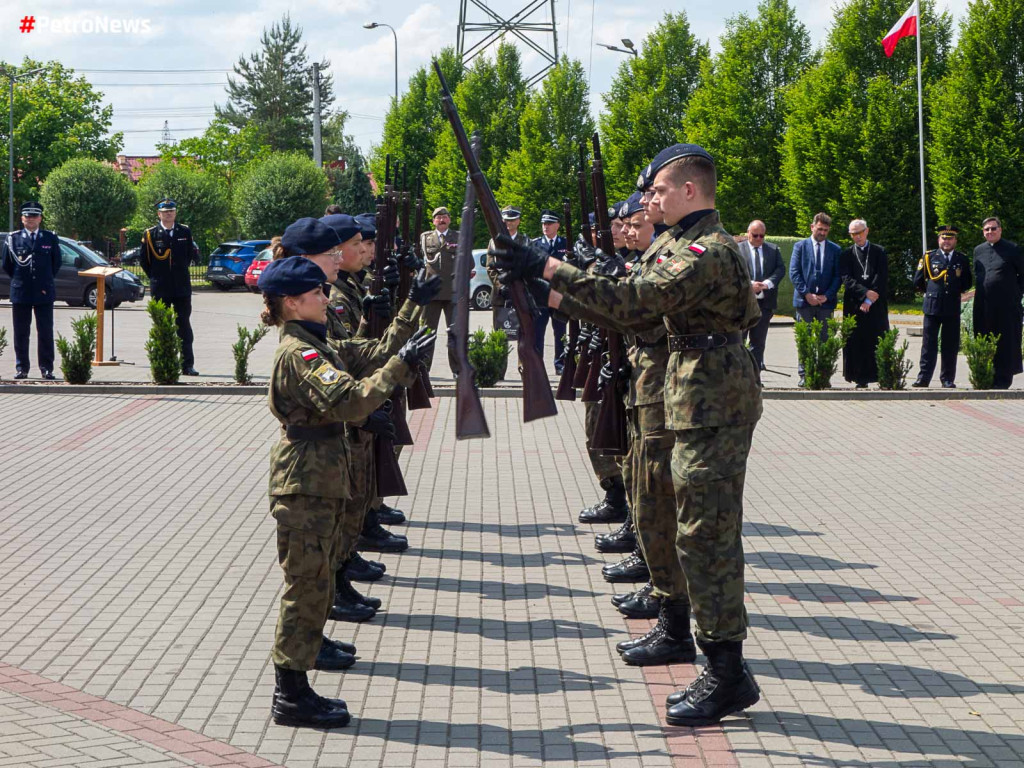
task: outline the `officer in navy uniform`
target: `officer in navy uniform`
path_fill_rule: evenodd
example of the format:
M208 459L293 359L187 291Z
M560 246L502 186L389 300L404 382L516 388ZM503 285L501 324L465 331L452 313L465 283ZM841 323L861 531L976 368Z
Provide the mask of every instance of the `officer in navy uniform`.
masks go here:
M548 307L538 308L540 313L535 322L535 345L539 353L543 356L545 334L549 319L555 336L555 367L557 374L562 375L564 339L566 322L556 314L552 315ZM557 260L564 261L567 254L567 244L565 238L558 234L562 220L555 211L545 209L541 213L541 226L543 235L532 241Z
M191 297L192 292L189 265L194 261L198 262L198 249L194 241L189 227L176 223L176 201L166 198L157 203L157 211L160 223L144 231L140 253L140 264L150 280L150 291L153 298L173 307L176 313L178 335L182 344L182 374L190 376L199 376L198 371L194 368L193 333L190 322L192 308Z
M942 225L937 228L939 248L929 252L920 260L913 280L916 290L924 292L923 309L924 315L922 348L917 379L912 386L920 388L928 387L935 369L940 333L941 337L941 356L940 379L943 388L955 388L957 357L960 344L961 310L961 294L971 289L973 282L970 262L965 254L956 249L958 231L954 226Z
M38 360L43 379L52 380L54 359L53 306L55 299L55 277L61 266L60 241L54 232L41 229L42 205L35 201L24 202L21 208L22 229L9 234L4 247L2 261L4 271L11 277L10 291L16 363L16 379L26 379L30 369L29 342L33 312L36 320Z

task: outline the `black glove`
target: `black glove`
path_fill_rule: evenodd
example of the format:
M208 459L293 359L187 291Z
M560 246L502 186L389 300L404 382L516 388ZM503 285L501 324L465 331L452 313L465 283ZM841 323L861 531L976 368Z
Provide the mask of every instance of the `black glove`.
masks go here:
M390 414L390 406L386 409L382 408L377 410L370 414L365 423L358 428L373 435L392 440L396 439L396 430Z
M399 285L401 279L397 261L394 257L389 257L387 263L382 272L382 276L384 285L392 289Z
M584 269L590 265L594 260L595 256L595 250L593 246L585 240L581 232L573 246L573 252L572 263L580 269Z
M424 326L417 330L396 355L411 368L414 368L427 359L432 354L437 335L429 328Z
M610 254L605 254L600 248L595 251L597 263L593 269L596 274L615 278L624 277L628 274L623 257L616 253Z
M441 290L441 279L439 275L427 277L425 269L420 269L411 285L408 298L414 303L420 306L425 306L435 299Z
M551 290L549 282L540 278L531 278L525 282L526 287L533 299L538 309L548 309L548 300Z
M362 299L362 308L364 316L369 317L371 314L383 320L390 320L392 312L390 297L390 293L387 288L383 288L380 294L376 295L367 293Z
M501 234L496 239L493 246L487 251L493 265L501 272L508 273L509 280L523 280L542 277L549 254L538 246L531 244L519 244L507 235Z
M400 254L399 262L400 266L406 269L417 272L424 267L424 263L422 259L418 257L414 247L410 245L409 247L403 250Z

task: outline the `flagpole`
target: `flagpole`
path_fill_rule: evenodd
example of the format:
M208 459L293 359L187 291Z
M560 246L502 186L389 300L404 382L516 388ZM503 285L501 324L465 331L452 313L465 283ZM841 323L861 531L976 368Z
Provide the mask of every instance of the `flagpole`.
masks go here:
M919 123L920 180L921 196L921 220L922 254L928 252L926 200L923 107L921 49L922 21L920 0L914 0L917 7L917 34L915 34L917 55L917 80Z

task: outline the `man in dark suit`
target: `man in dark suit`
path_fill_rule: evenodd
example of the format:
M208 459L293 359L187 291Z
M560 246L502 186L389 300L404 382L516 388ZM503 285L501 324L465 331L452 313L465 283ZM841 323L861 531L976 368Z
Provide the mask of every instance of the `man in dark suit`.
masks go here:
M10 291L16 364L16 379L26 379L30 368L29 343L33 312L37 328L37 354L42 377L51 380L55 378L52 372L54 363L53 310L56 290L54 278L61 266L61 256L59 240L55 232L41 229L42 205L35 201L28 201L21 206L22 229L11 233L5 243L2 260L3 268L11 278Z
M554 258L564 261L566 257L566 250L567 246L565 238L558 234L560 228L561 218L557 213L551 210L543 210L541 214L541 226L543 235L533 241ZM539 353L543 356L545 334L549 319L555 336L555 367L557 374L561 375L563 366L562 360L563 352L563 338L566 326L565 322L556 316L552 316L548 307L539 308L540 313L535 322L535 345Z
M918 376L912 387L928 388L934 372L941 332L941 357L940 380L943 388L955 388L957 357L960 345L961 317L961 295L972 287L973 282L970 262L965 254L956 250L958 230L953 226L942 225L937 228L939 248L929 252L920 260L914 276L914 287L924 293L923 308L924 316L922 346Z
M836 243L827 239L831 225L831 217L824 213L817 213L812 222L811 237L800 241L794 246L789 273L794 289L793 301L799 321L808 322L818 320L822 323L821 335L823 339L827 336L827 325L835 310L840 282L839 258L842 248ZM804 386L804 368L799 364L798 369L800 378L799 386Z
M754 292L761 310L761 319L757 326L744 333L744 341L748 335L751 349L761 370L765 370L764 353L769 326L777 306L779 285L784 277L785 267L778 247L765 241L766 229L764 222L756 220L749 224L747 232L747 241L740 243L740 250L751 273L751 287Z
M1024 372L1024 361L1022 357L1022 298L1024 294L1024 255L1015 243L1002 238L1002 227L999 218L989 217L982 223L985 242L974 249L974 266L976 285L973 314L975 334L997 334L999 338L995 357L993 387L998 390L1010 388L1014 376Z
M182 344L182 374L190 376L199 376L198 371L194 367L193 341L194 337L190 322L192 307L191 297L192 293L189 266L193 261L198 261L198 249L194 241L189 227L176 223L176 201L166 198L157 203L157 213L160 223L144 231L140 253L140 264L150 280L150 291L152 298L174 308L176 316L177 332Z

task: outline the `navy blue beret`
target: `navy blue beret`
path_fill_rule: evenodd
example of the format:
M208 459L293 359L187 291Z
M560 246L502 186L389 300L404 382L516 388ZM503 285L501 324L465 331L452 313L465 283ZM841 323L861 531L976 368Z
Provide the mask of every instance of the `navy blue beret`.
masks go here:
M622 216L624 218L628 218L639 212L643 211L644 209L640 202L641 196L641 192L634 192L627 200L624 204L625 211Z
M338 236L334 230L315 218L306 217L296 221L287 227L281 238L281 245L292 255L314 255L324 253L339 245Z
M263 270L258 280L258 288L263 293L281 296L297 296L320 287L328 280L321 268L309 259L301 257L275 259Z
M684 157L693 156L703 157L714 165L714 161L711 155L703 148L695 144L685 144L679 143L660 151L640 175L636 184L638 190L643 191L651 185L657 173L666 165L673 161Z
M339 243L344 243L361 233L362 228L353 216L346 214L334 214L322 217L319 221L334 231L339 239Z
M360 228L363 240L372 240L376 238L376 215L373 213L363 213L354 217Z

